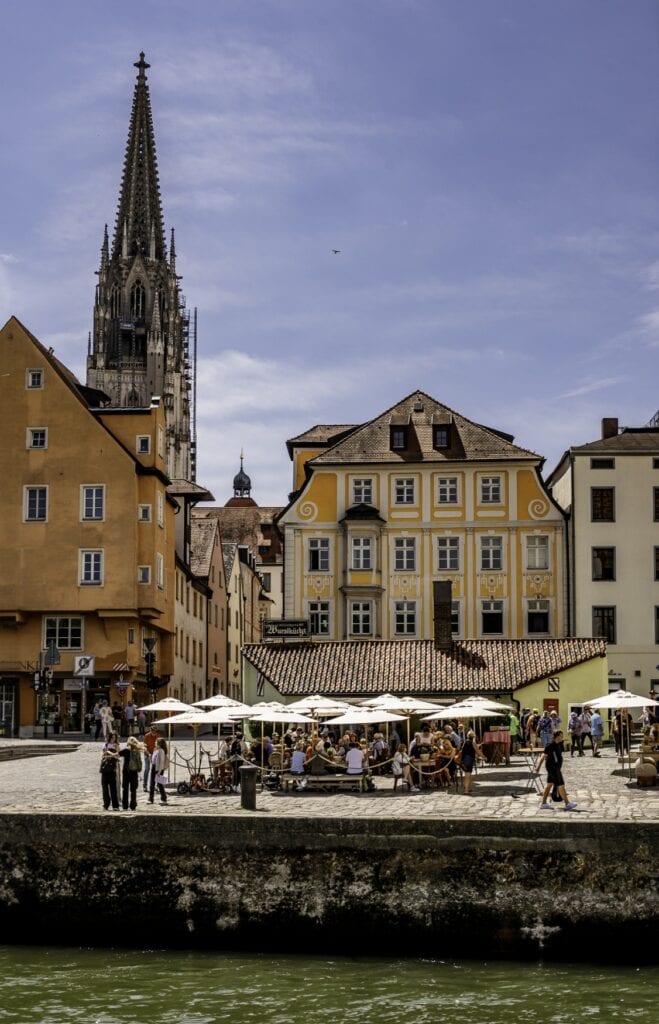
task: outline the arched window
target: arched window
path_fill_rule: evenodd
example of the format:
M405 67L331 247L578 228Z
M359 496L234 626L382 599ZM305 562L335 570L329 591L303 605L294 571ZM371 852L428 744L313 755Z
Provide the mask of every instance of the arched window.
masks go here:
M136 280L131 289L131 315L134 320L140 320L145 318L145 290L140 280Z
M115 284L112 288L110 296L110 316L113 318L119 318L121 307L121 293L119 287Z
M133 408L139 408L141 405L140 398L139 394L136 389L132 389L127 397L127 406Z

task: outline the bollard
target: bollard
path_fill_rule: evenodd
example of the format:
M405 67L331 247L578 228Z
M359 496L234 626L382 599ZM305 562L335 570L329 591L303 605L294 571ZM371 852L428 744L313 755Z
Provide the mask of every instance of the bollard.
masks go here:
M258 773L258 768L252 765L244 765L239 768L240 775L241 808L249 810L256 810L256 784Z

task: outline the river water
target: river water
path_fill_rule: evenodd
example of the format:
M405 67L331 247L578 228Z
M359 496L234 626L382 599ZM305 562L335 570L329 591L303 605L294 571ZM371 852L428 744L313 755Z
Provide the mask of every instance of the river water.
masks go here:
M460 1024L510 1024L514 1022L570 1023L593 1019L599 1024L656 1021L659 1013L659 969L516 963L389 959L363 959L180 952L0 947L0 1021L18 1024L219 1024L225 1022L277 1024L362 1021L369 1024L435 1024L441 1018ZM139 912L126 923L139 934Z

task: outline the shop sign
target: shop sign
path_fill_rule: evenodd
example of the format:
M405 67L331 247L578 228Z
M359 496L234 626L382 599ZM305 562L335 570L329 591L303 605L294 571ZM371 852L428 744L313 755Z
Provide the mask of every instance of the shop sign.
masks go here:
M297 639L310 637L308 620L274 620L264 619L262 625L262 636L263 640L285 639Z

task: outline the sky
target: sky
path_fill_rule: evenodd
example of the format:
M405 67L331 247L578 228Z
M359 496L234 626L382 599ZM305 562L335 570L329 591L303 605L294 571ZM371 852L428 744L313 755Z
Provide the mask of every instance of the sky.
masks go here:
M114 225L138 54L146 52L166 231L176 229L177 267L189 308L198 307L198 479L222 505L230 496L241 449L258 504L285 505L293 477L284 441L319 423L364 423L418 388L465 416L515 435L517 443L543 455L549 472L567 447L597 439L602 417L617 416L621 425L643 426L659 408L659 1L649 0L96 0L2 0L3 60L0 69L0 322L14 314L83 380L103 227Z

